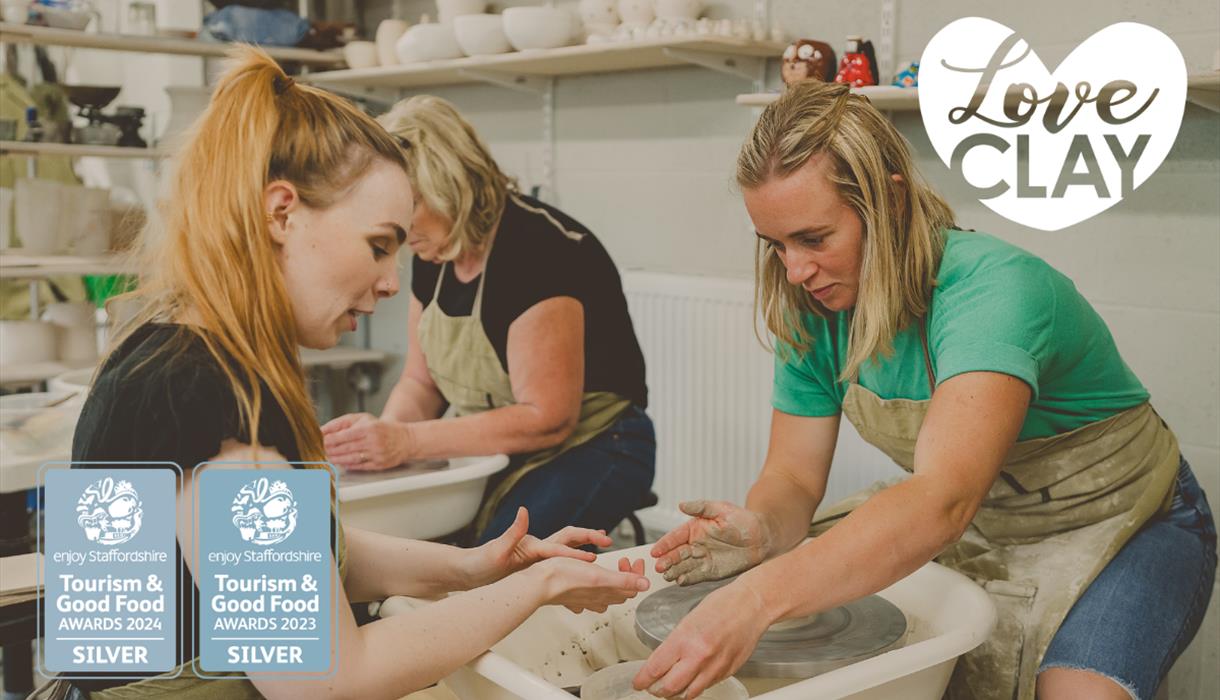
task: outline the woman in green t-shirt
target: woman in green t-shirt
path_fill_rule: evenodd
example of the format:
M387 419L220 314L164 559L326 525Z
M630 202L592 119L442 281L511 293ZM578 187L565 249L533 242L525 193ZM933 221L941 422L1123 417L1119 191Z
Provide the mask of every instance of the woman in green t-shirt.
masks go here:
M1001 626L1020 635L994 635L959 666L948 691L957 698L1149 697L1201 622L1215 575L1216 539L1210 510L1170 430L1150 407L1147 392L1122 360L1103 321L1067 278L1030 253L983 234L957 230L951 208L919 177L905 140L882 114L844 85L807 81L793 86L762 114L740 154L736 176L757 233L757 299L776 351L771 441L763 468L744 505L698 501L681 504L691 519L666 535L651 551L665 577L682 585L744 573L703 600L652 655L634 683L657 694L693 696L741 666L771 623L814 614L886 588L935 558L980 582L1011 581L1028 596L993 596ZM841 417L912 475L899 483L880 485L811 521L824 494Z

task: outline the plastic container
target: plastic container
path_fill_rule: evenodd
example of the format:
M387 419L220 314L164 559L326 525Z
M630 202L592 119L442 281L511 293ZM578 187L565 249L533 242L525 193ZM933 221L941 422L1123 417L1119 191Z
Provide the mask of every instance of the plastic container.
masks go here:
M994 627L995 611L991 599L981 588L962 575L931 562L879 594L901 608L908 619L908 636L904 647L806 680L739 678L754 699L795 700L842 698L890 698L905 700L935 700L941 698L958 657L982 643ZM650 650L634 636L634 609L646 595L670 584L654 571L654 561L647 555L651 545L606 553L597 563L616 570L619 557L644 558L652 588L645 594L601 614L587 612L577 616L556 605L542 608L491 650L442 680L458 697L491 700L571 700L564 688L578 686L595 671L625 660L645 659ZM388 612L404 608L387 602L382 608Z
M507 466L509 458L503 454L486 457L474 457L449 460L448 466L437 468L426 465L411 465L381 472L345 472L340 474L338 495L341 503L341 516L345 524L387 534L416 539L428 539L451 533L470 523L476 515L488 477Z

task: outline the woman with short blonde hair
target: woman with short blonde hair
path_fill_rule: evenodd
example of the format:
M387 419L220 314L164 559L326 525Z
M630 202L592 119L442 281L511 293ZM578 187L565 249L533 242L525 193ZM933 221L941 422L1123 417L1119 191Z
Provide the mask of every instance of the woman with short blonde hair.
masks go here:
M742 508L724 501L685 507L694 517L663 537L651 551L666 578L684 584L741 574L694 609L651 656L634 683L657 694L693 696L741 666L771 624L824 611L884 589L934 559L985 584L997 605L997 634L959 660L947 696L978 699L1149 698L1200 625L1216 573L1216 532L1210 509L1171 431L1150 406L1148 392L1124 363L1104 322L1068 279L1034 255L990 236L956 228L950 208L917 174L905 139L866 99L840 84L797 82L764 111L739 155L737 177L758 238L758 303L776 345L771 441L762 471ZM879 484L812 519L825 492L842 414L864 438L912 474L896 484Z
M567 524L609 530L646 502L654 471L655 439L648 415L643 356L635 336L617 268L599 241L586 227L558 209L519 192L514 180L504 174L475 130L450 103L433 96L416 96L399 103L379 120L402 142L418 199L407 242L414 252L407 362L380 418L367 415L343 416L323 427L329 458L349 469L384 469L411 459L497 453L511 454L510 468L492 479L471 535L482 542L508 528L518 507L528 507L537 533ZM439 419L448 407L454 418Z
M120 336L99 371L81 413L73 442L73 461L104 470L106 462L127 466L170 461L185 468L177 512L193 513L194 465L217 461L268 468L294 468L291 462L324 462L323 441L306 389L298 347L330 348L365 314L398 290L396 255L413 215L405 159L396 140L347 101L319 89L294 83L264 52L242 47L180 151L169 196L134 298L146 306ZM332 675L309 680L276 680L276 674L231 674L224 680L203 679L193 670L199 641L194 584L194 527L187 517L179 518L178 541L184 561L180 627L179 666L169 674L141 679L89 677L58 680L70 698L269 698L398 697L430 685L486 650L544 604L601 610L647 587L640 562L619 561L619 572L590 563L594 556L573 547L609 543L603 533L571 528L545 541L527 536L524 510L508 533L480 548L462 549L344 528L336 513L334 558L339 592L331 628L338 631ZM475 587L421 609L357 627L349 602L379 600L395 594L434 597Z

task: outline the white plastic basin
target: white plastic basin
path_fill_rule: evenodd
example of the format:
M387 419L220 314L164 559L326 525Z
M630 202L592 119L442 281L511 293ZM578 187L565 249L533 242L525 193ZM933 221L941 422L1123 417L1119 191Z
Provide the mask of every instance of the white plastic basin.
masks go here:
M740 678L753 697L771 700L796 700L842 698L889 698L905 700L935 700L942 697L957 658L982 643L994 627L995 613L992 601L981 588L962 575L931 562L879 594L904 611L909 623L905 646L873 658L800 681ZM615 569L620 557L644 558L652 589L644 595L601 614L587 612L577 616L560 607L550 606L538 611L495 647L441 681L458 697L485 700L572 700L562 688L576 686L598 669L621 661L645 658L650 650L636 639L633 626L635 607L643 597L670 584L654 571L649 545L602 554L597 563ZM380 615L398 614L417 603L408 599L391 598L381 606Z
M395 469L377 472L341 472L339 478L340 515L344 524L392 535L417 539L429 539L457 531L474 520L488 478L508 465L508 457L504 455L450 459L447 466L436 468L425 464L413 463Z

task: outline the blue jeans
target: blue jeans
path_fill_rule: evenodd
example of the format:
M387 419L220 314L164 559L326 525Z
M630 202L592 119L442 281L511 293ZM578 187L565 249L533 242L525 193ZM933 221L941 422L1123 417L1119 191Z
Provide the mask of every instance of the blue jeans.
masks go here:
M566 452L522 477L505 496L497 507L484 531L476 538L480 544L499 536L512 524L519 506L525 506L529 512L529 533L543 539L568 525L609 531L640 506L649 492L654 477L656 441L652 421L641 408L632 405L608 428L590 440Z
M1118 553L1076 602L1050 644L1038 671L1056 667L1091 671L1104 676L1124 687L1135 699L1152 699L1169 669L1197 632L1208 606L1217 564L1217 533L1208 502L1184 457L1178 472L1175 493L1170 511L1149 521Z

